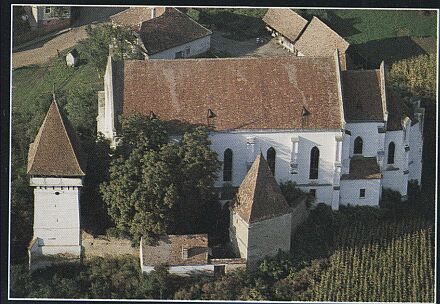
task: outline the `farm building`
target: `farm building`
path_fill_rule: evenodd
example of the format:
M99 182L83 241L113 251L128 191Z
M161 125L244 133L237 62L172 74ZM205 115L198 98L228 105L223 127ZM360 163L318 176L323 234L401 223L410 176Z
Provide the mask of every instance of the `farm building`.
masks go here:
M315 15L309 22L291 9L269 9L263 19L266 24L267 29L271 32L273 36L278 37L279 43L298 56L331 56L338 49L341 68L343 70L347 70L347 65L351 64L350 59L347 54L350 44L342 37L317 17Z
M119 25L131 27L133 31L138 32L143 22L162 15L166 9L165 7L147 7L144 6L140 7L131 7L110 17L112 24L117 26Z
M124 25L132 28L140 46L141 51L144 55L146 59L169 59L193 57L207 52L210 48L210 44L212 32L198 23L178 9L169 7L134 7L110 17L114 25Z
M72 49L66 56L66 65L70 67L74 67L78 65L79 63L79 54L77 50L76 49Z
M65 28L71 24L72 20L72 12L70 6L53 6L35 5L30 6L25 6L24 9L28 17L27 19L32 29L43 28L49 30L55 30Z

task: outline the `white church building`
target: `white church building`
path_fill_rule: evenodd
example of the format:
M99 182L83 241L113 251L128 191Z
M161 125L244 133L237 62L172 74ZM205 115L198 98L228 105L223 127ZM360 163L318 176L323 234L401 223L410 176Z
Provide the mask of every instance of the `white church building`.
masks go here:
M293 181L303 190L312 193L317 201L331 205L333 209L338 209L340 205L361 205L378 206L383 188L389 188L407 196L408 181L413 180L420 182L421 178L424 110L415 104L413 114L404 114L402 100L386 85L386 73L383 63L379 69L341 71L336 51L333 57L280 57L168 60L127 60L116 62L109 57L104 80L104 91L99 92L97 130L116 145L118 140L119 117L137 112L147 116L153 114L163 120L175 120L195 124L209 125L214 129L210 134L211 146L223 163L223 167L216 182L217 187L240 186L250 167L260 152L265 157L277 182Z

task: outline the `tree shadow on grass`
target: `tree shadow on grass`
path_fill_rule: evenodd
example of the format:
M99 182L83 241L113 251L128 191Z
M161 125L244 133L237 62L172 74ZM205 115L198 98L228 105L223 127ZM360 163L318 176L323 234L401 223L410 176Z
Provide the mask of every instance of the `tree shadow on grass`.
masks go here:
M294 10L299 12L304 18L310 21L314 16L318 17L322 21L338 34L344 38L358 34L360 31L353 26L361 21L359 18L342 18L336 14L333 10L326 10L308 9L305 10Z
M389 65L397 61L424 54L427 52L422 48L408 36L402 36L400 37L396 37L370 41L365 43L354 45L352 47L355 52L365 59L365 63L360 63L366 68L378 68L382 61Z

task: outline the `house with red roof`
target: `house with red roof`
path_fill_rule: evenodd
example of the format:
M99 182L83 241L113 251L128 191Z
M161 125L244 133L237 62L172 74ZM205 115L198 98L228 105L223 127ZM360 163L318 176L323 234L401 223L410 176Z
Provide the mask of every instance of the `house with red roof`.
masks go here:
M342 37L316 16L314 16L309 22L297 13L292 10L287 8L283 9L277 9L273 8L268 10L262 20L266 23L266 28L271 32L272 36L277 37L279 43L297 56L331 56L337 49L341 66L344 71L350 63L347 53L350 44Z
M117 14L113 15L110 19L115 26L122 25L131 27L135 36L138 38L138 43L140 47L140 51L146 59L170 59L194 57L207 52L210 48L212 32L178 9L171 7L130 7L130 8Z

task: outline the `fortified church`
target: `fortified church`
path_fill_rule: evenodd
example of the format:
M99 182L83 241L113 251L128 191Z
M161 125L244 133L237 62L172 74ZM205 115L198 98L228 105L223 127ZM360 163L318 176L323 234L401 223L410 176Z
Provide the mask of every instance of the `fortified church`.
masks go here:
M421 173L424 110L417 105L414 116L403 113L402 102L397 94L387 87L384 64L373 70L341 70L337 49L330 57L279 57L169 60L127 60L116 62L109 57L104 80L104 91L99 93L98 118L98 131L115 144L119 141L117 117L139 112L147 116L152 113L164 120L175 120L196 124L205 124L214 128L210 135L212 147L223 163L223 169L215 186L220 188L227 184L238 188L258 154L262 151L278 183L292 180L300 189L312 193L318 202L329 204L336 210L343 204L378 206L383 188L389 188L407 196L407 185L410 180L420 181Z
M296 56L251 58L156 60L129 60L115 61L109 55L104 80L104 90L98 93L97 129L116 146L119 141L119 118L135 113L157 116L161 119L210 126L211 147L224 165L215 184L219 190L228 187L237 188L237 193L230 207L230 245L237 257L233 259L210 259L207 235L165 236L158 246L146 246L141 243L139 255L143 271L148 272L159 262L169 263L171 272L182 274L195 271L214 272L218 269L230 269L244 265L252 269L260 258L276 254L279 249L289 252L291 235L296 211L291 209L281 193L278 183L292 181L302 190L311 194L316 202L328 204L336 211L341 205L359 205L378 206L383 188L389 188L406 197L408 181L421 181L424 110L414 103L414 114L404 114L401 98L389 88L384 64L373 70L348 70L341 63L341 54L337 48L328 56ZM72 127L54 100L36 137L29 150L28 172L35 197L34 238L29 247L30 263L44 255L65 254L78 258L81 254L81 245L79 213L79 193L85 173L85 161Z

